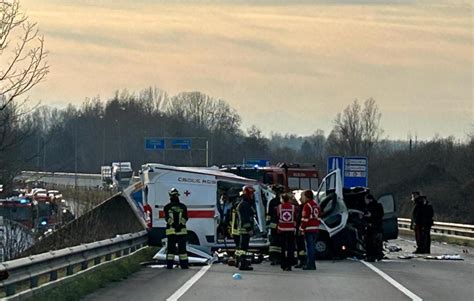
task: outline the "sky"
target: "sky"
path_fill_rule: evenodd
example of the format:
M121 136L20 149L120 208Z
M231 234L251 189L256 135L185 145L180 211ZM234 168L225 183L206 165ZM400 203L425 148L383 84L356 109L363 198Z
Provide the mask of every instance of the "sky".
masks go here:
M308 135L321 128L329 135L335 116L355 99L362 101L372 96L382 112L381 125L389 139L406 139L409 134L426 140L434 135L464 137L474 122L473 4L467 1L341 1L235 1L69 0L21 0L23 10L38 26L45 39L51 71L46 81L31 90L29 97L47 105L63 107L70 103L79 105L88 97L100 96L105 101L119 89L137 91L151 86L159 88L173 95L183 91L199 91L226 101L240 113L244 130L255 123L267 135L274 132Z

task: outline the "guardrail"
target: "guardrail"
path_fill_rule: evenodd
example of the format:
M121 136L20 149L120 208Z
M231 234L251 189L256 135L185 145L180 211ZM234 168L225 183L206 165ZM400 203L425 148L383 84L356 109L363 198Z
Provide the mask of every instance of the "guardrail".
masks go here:
M435 222L431 229L431 232L440 234L445 235L454 235L458 236L474 238L474 225L463 224L451 223L439 222ZM398 224L399 228L406 229L410 229L411 220L407 218L398 218Z
M63 274L63 277L73 275L77 270L82 271L104 262L110 261L114 258L123 257L147 245L147 231L140 231L142 232L120 235L114 238L81 245L40 254L4 262L0 264L0 274L8 273L8 278L0 282L0 288L3 289L6 296L11 296L21 289L25 290L37 288L41 279L45 283L58 280L58 275ZM93 260L93 266L89 265Z

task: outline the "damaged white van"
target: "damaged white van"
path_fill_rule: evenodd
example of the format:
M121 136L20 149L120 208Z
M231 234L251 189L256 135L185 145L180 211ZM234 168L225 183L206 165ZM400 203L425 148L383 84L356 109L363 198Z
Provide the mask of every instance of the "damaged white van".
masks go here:
M365 224L361 216L364 212L365 204L365 197L369 191L366 187L361 187L343 188L342 182L341 171L338 168L327 175L322 181L315 198L321 208L321 219L320 230L316 246L316 258L345 257L349 255L363 256L365 252L364 244L364 230ZM397 219L395 211L395 201L392 194L385 194L378 198L378 202L381 203L384 209L383 226L383 236L384 240L394 239L398 237L398 228Z
M165 236L166 224L164 218L164 207L169 201L168 191L172 188L176 188L180 194L180 201L187 206L189 219L187 223L188 235L188 243L198 245L208 250L225 247L235 247L233 240L228 234L230 207L240 200L239 193L244 185L252 185L255 189L256 228L254 230L255 234L251 240L250 246L256 248L264 247L268 245L265 226L265 207L262 197L262 188L256 181L214 169L187 167L178 167L159 164L144 164L140 176L142 184L143 210L148 228L150 245L158 245Z

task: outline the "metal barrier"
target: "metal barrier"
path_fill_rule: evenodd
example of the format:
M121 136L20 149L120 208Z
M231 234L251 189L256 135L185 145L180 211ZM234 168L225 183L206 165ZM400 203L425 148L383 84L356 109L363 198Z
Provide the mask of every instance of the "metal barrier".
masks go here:
M129 254L147 245L147 231L140 231L142 232L120 235L114 238L81 245L40 254L4 262L0 264L0 274L8 273L8 278L0 282L0 286L4 291L7 296L13 296L17 291L20 284L25 283L24 289L32 289L38 287L40 277L46 277L48 282L57 280L58 276L61 271L67 276L74 274L75 268L79 268L81 271L89 268L89 262L93 261L93 266L97 265L104 261L109 261L113 258L121 257Z
M431 229L431 232L440 234L445 235L454 235L458 236L474 238L474 225L463 224L451 223L439 222L435 222ZM399 228L404 229L410 229L411 220L407 218L398 218L398 224Z

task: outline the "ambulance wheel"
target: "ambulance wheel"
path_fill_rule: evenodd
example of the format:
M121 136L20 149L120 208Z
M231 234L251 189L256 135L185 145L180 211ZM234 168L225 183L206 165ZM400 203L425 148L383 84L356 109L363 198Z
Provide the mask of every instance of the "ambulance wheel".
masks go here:
M320 233L315 245L315 255L316 259L330 259L331 249L329 241L329 238L326 233L322 232L324 233Z
M195 245L200 245L199 239L195 233L190 231L188 231L187 236L187 240L188 244Z

